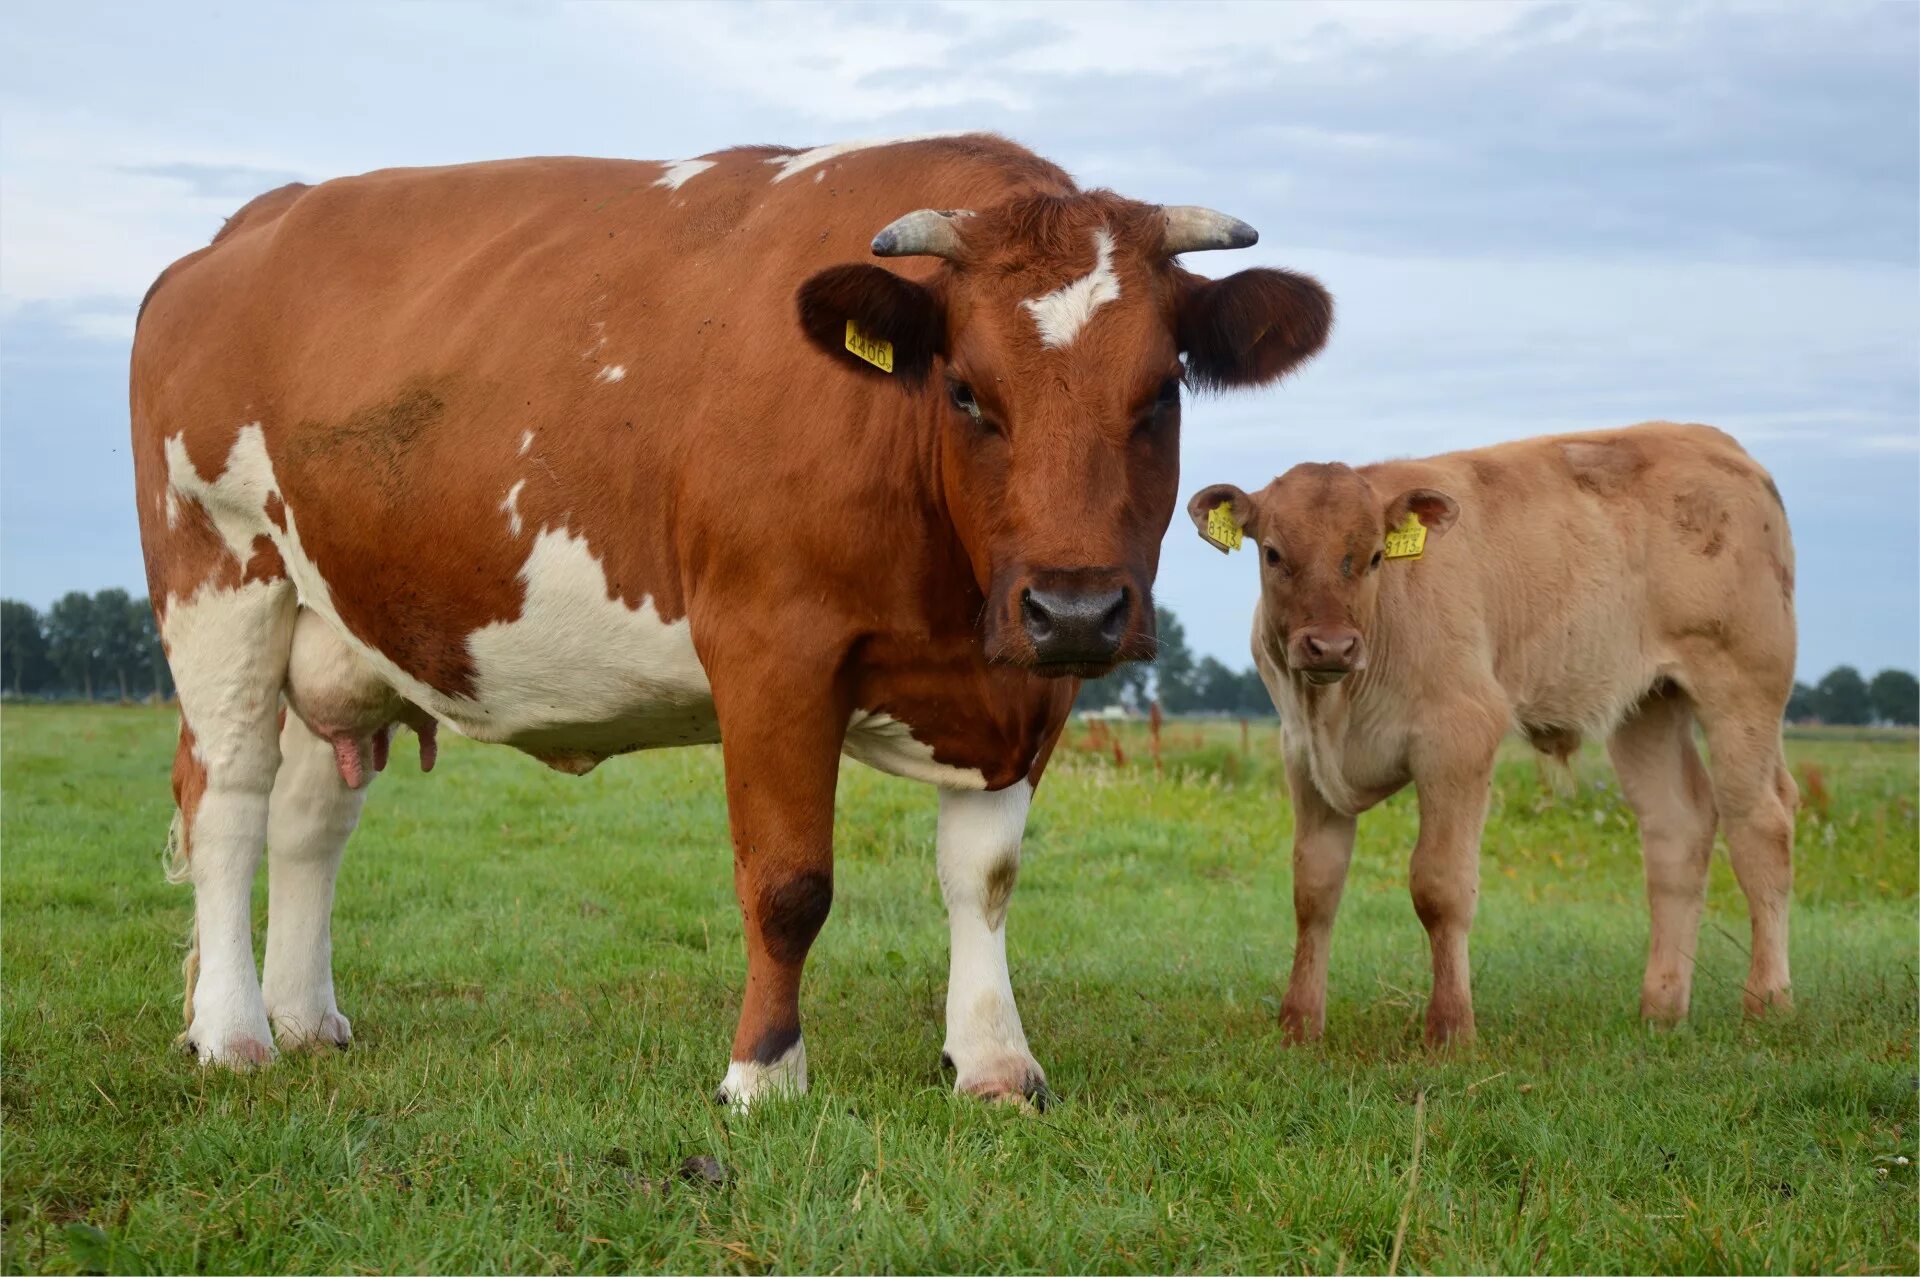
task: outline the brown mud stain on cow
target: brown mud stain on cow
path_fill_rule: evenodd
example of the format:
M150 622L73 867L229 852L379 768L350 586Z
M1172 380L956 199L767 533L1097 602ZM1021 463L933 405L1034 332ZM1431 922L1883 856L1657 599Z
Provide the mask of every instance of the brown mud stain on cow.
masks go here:
M759 922L769 955L779 962L797 964L803 960L829 913L833 895L832 875L820 872L802 872L763 890L758 899Z
M301 462L323 459L331 464L351 467L357 476L372 480L389 499L398 499L410 478L407 457L422 442L427 432L445 417L447 404L441 388L417 380L402 388L393 398L358 409L338 424L307 420L288 436L287 451L290 459Z
M1673 500L1672 518L1675 525L1694 545L1695 552L1709 558L1717 557L1724 550L1731 517L1729 512L1713 494L1705 489L1694 489L1676 495Z
M1641 478L1649 463L1639 448L1625 442L1575 439L1561 442L1560 447L1574 480L1582 489L1600 496L1613 496L1625 492Z
M984 913L989 928L997 930L1003 923L1018 876L1018 860L1009 856L998 861L987 870L985 881Z

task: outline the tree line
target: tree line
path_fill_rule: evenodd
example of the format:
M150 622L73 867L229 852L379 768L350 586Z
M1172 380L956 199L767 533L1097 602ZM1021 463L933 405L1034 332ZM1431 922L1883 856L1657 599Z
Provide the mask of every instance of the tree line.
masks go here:
M88 700L115 695L121 700L172 695L173 685L147 598L134 599L123 589L114 588L93 594L71 591L43 613L19 600L0 600L0 672L6 692L14 696L78 696Z
M1840 725L1867 725L1875 722L1908 726L1920 724L1920 681L1910 672L1884 668L1869 681L1853 666L1843 665L1834 669L1812 686L1796 682L1785 715L1789 722Z
M19 600L0 600L0 675L10 695L140 698L170 696L174 690L148 600L116 588L91 594L71 591L43 613ZM1152 664L1134 663L1083 684L1075 709L1094 710L1115 706L1144 712L1156 699L1166 713L1215 713L1239 717L1270 716L1275 710L1254 668L1235 670L1211 655L1195 659L1179 619L1169 610L1158 611L1159 655ZM1852 665L1836 667L1813 686L1796 682L1785 716L1790 722L1847 725L1920 723L1920 682L1909 672L1885 668L1868 681Z
M1165 713L1216 713L1239 717L1271 716L1276 712L1256 670L1250 666L1237 672L1210 655L1196 660L1187 642L1183 627L1171 610L1156 609L1159 644L1158 656L1152 664L1126 664L1103 678L1084 682L1075 706L1076 710L1097 710L1115 706L1143 712L1157 699Z

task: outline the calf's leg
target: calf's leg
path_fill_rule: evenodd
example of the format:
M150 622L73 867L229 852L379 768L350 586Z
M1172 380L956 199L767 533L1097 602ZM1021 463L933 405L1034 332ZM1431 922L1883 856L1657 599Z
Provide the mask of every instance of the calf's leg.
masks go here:
M1666 1023L1684 1019L1688 1011L1700 920L1715 830L1715 808L1711 782L1692 740L1693 712L1686 695L1675 688L1648 698L1614 733L1607 746L1628 803L1633 807L1640 827L1651 921L1648 958L1641 997L1641 1016Z
M1289 983L1279 1012L1283 1037L1292 1044L1318 1040L1324 1032L1327 975L1331 933L1349 869L1357 820L1332 809L1320 794L1306 768L1289 763L1288 776L1294 806L1293 889L1296 918L1296 943Z
M1752 697L1711 700L1703 696L1698 702L1709 746L1709 767L1715 799L1735 875L1748 902L1751 926L1750 968L1742 996L1746 1013L1759 1017L1771 1008L1790 1008L1792 1000L1788 956L1788 925L1793 872L1792 857L1797 789L1786 767L1780 740L1780 710L1768 698Z
M330 920L337 872L348 840L357 824L368 788L350 788L341 777L334 747L308 729L296 714L288 712L280 733L281 764L271 794L267 832L269 887L268 931L263 982L265 1006L282 1048L327 1045L345 1049L351 1041L351 1026L336 1005L331 963Z
M1030 1052L1011 986L1006 957L1005 918L1018 873L1021 843L1033 787L1024 779L1009 788L990 792L941 789L937 832L938 876L949 915L951 964L946 1006L946 1036L943 1054L956 1070L955 1090L987 1098L1028 1099L1044 1105L1047 1096L1044 1072Z
M1463 713L1417 745L1412 760L1421 827L1410 862L1410 889L1415 910L1429 936L1433 970L1432 992L1426 1015L1425 1038L1432 1047L1471 1042L1475 1032L1468 941L1478 897L1478 859L1499 732L1490 714L1483 732L1471 729L1472 714Z

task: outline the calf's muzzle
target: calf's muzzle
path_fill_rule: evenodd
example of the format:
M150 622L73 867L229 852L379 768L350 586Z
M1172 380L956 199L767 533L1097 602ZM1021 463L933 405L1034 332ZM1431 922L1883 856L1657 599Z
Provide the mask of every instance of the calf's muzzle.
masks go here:
M1314 683L1327 684L1337 682L1348 674L1366 668L1365 643L1358 631L1348 626L1303 626L1294 632L1289 640L1288 665Z

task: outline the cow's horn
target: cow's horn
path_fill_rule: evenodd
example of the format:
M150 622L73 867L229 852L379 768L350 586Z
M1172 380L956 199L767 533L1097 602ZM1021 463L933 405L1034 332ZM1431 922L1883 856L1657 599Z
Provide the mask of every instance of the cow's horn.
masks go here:
M1165 252L1170 256L1186 252L1245 248L1258 242L1258 231L1245 222L1210 209L1198 206L1162 206L1165 222Z
M973 216L972 210L944 210L922 209L907 214L892 222L876 235L871 244L872 254L883 257L927 256L955 259L962 255L963 243L956 224L959 219Z

